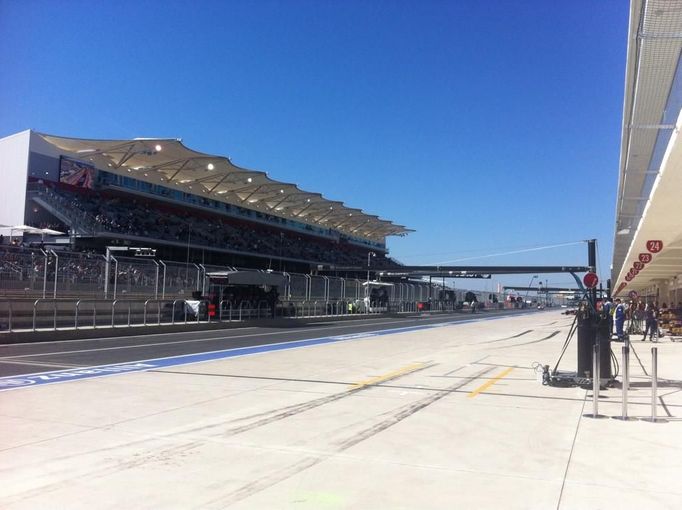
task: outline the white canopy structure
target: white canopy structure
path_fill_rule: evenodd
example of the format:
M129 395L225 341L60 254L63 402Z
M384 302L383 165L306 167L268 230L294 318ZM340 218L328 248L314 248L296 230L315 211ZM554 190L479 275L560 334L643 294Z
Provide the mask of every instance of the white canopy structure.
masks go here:
M250 170L236 166L226 157L201 153L188 148L178 139L137 138L130 140L98 140L69 138L37 133L40 137L66 155L92 164L98 169L152 183L180 189L186 192L269 214L325 228L334 229L351 236L373 240L382 240L385 236L404 235L412 230L348 206L341 202L326 199L320 194L299 189L295 184L280 182L270 178L265 172Z
M679 288L678 275L682 275L682 230L680 196L682 185L682 142L678 135L682 125L680 114L682 106L682 68L680 61L682 46L682 0L631 0L619 184L616 209L616 219L612 279L616 294L624 295L633 290L642 293L664 296Z

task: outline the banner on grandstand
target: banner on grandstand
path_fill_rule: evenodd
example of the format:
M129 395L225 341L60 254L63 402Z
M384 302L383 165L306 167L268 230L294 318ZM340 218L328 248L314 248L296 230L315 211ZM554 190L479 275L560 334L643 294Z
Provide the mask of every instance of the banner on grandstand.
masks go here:
M92 189L94 188L95 174L95 167L92 165L63 156L60 156L60 173L59 182L78 187Z

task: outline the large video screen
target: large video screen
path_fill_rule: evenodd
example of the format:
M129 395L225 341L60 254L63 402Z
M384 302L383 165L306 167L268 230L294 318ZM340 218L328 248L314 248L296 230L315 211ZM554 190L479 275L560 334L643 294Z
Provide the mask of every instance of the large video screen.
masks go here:
M60 174L59 181L66 184L79 187L93 189L95 180L95 173L96 171L95 166L79 161L62 156L60 158Z

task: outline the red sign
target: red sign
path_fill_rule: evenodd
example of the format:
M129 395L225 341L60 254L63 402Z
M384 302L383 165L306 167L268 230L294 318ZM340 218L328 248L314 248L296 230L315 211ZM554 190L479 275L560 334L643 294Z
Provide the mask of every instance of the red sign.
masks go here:
M638 258L641 263L646 264L652 261L652 255L648 253L640 253Z
M639 272L638 270L633 267L630 271L630 273L634 276L636 276Z
M659 253L663 248L663 242L660 240L649 240L646 244L647 250L651 253Z
M644 267L644 263L637 261L636 260L633 264L634 269L635 269L638 271L643 269Z
M639 294L634 290L633 290L628 293L629 298L634 300L638 298L639 296Z
M583 282L586 287L591 289L596 287L599 281L598 277L595 273L591 272L587 272L583 278Z
M627 283L626 282L622 282L618 287L615 293L617 294L621 292L627 285Z
M628 283L629 282L633 279L633 276L629 273L625 275L625 279Z

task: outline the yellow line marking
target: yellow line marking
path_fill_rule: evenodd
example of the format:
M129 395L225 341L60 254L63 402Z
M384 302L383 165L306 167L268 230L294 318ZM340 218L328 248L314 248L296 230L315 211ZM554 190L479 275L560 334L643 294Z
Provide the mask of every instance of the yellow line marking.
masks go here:
M467 395L470 398L476 397L479 394L483 392L503 378L509 374L515 367L510 367L505 370L485 383L474 390Z
M427 363L414 363L382 375L367 379L356 383L351 386L351 389L355 389L378 384L401 375L403 375L415 371L424 367Z

